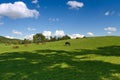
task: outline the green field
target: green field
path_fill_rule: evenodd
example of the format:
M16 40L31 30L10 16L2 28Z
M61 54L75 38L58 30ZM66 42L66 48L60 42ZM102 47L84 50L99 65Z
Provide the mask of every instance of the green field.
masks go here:
M110 37L99 37L87 38L70 40L66 40L53 42L49 42L45 44L38 44L40 45L34 44L30 44L27 46L21 45L20 44L18 49L13 49L13 45L8 45L0 44L0 80L120 80L120 37L108 36ZM67 41L71 42L71 46L66 46L63 44Z

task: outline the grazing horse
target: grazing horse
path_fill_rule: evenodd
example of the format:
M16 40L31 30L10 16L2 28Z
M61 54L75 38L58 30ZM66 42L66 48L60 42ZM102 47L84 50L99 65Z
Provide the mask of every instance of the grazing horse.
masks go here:
M70 46L71 45L70 42L65 42L65 46L66 45Z
M19 46L13 46L14 50L15 49L19 48Z

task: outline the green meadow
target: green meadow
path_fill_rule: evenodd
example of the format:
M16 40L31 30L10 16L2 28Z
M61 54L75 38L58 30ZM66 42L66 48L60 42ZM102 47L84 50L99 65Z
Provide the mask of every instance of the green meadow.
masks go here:
M94 37L79 39L64 40L60 41L52 42L48 42L44 44L28 44L27 46L21 45L17 45L20 47L15 49L12 47L15 45L10 45L0 44L0 80L120 80L120 37L114 36L108 36L106 37ZM66 46L63 44L67 41L71 42L71 46Z

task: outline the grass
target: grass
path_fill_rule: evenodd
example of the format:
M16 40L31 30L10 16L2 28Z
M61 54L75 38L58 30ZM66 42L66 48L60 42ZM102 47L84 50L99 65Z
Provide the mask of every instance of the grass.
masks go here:
M67 41L71 42L71 46L65 46L64 43L66 40L64 41L60 41L47 43L43 45L41 44L37 45L35 44L31 44L27 46L27 47L23 45L18 45L21 47L18 49L13 49L12 46L14 45L10 45L6 46L3 44L0 45L0 80L120 80L120 37L114 37L110 36L112 37L97 37L80 39L72 40L67 40Z

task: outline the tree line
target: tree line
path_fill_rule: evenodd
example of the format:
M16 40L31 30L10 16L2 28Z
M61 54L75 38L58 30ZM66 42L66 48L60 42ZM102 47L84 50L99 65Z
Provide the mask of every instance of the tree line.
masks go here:
M47 38L41 33L37 33L37 34L33 36L33 43L40 43L47 42L56 41L63 40L72 39L67 35L60 37L55 36L51 36L48 38Z
M33 36L33 40L26 39L22 40L16 39L11 39L0 36L0 43L5 43L7 45L12 44L16 44L14 45L19 44L25 44L36 43L37 44L47 42L57 41L62 40L66 40L71 38L67 35L65 35L61 37L53 36L48 37L50 38L46 38L42 33L38 33Z

